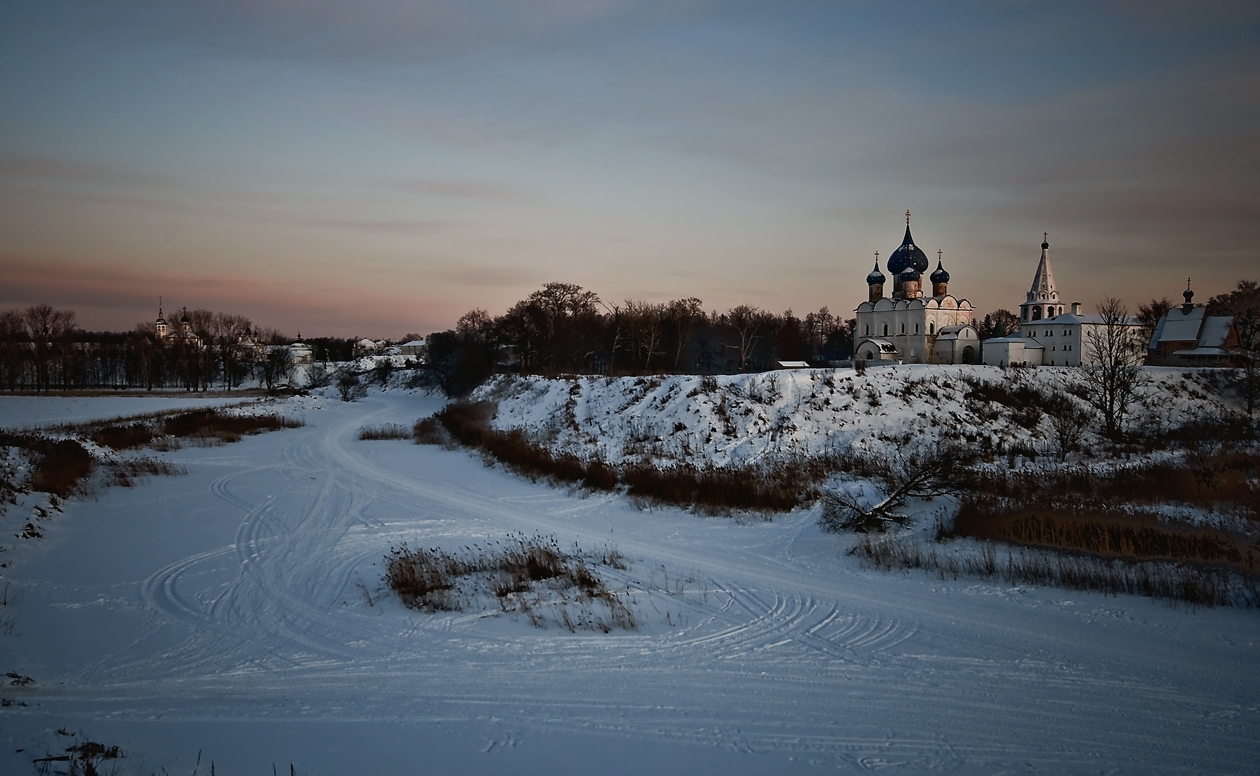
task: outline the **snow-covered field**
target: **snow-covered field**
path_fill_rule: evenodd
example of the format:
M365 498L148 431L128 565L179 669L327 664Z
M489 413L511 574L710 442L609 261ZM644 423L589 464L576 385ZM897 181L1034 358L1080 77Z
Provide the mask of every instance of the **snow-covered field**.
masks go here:
M76 396L54 397L0 395L0 426L13 430L61 424L78 423L157 412L196 409L229 405L249 400L243 397L221 396L206 397L176 393L168 395L116 397L106 396Z
M1239 773L1255 770L1260 742L1260 616L1234 608L1191 611L1145 600L864 571L846 552L853 538L820 533L813 511L756 519L703 518L674 509L638 510L620 496L586 496L538 485L484 465L467 452L356 438L361 425L409 422L440 407L436 398L390 390L351 404L313 395L280 405L308 424L221 447L189 447L163 455L189 472L70 501L44 525L42 540L2 540L13 632L0 636L0 671L33 678L33 684L0 687L0 773L33 773L32 759L65 751L61 727L124 750L120 773L191 773L198 753L220 773L265 773L293 762L298 773L856 773L879 769L899 773ZM398 543L453 549L516 534L555 536L561 546L616 546L631 562L628 571L603 571L610 587L629 590L641 629L603 634L534 629L525 619L473 611L426 615L402 608L380 582L384 555ZM60 418L71 412L46 398L39 418ZM8 531L26 514L4 517ZM645 445L657 434L638 428Z

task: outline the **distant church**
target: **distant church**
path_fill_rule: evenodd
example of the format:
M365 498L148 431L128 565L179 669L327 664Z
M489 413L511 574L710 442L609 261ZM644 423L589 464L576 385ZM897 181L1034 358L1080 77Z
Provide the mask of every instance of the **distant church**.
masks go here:
M186 308L184 308L177 326L173 326L165 319L160 300L157 318L154 325L154 336L160 341L178 341L190 346L197 347L202 345L201 339L193 332Z
M923 292L923 274L929 267L928 257L914 241L910 229L910 212L906 211L904 242L888 257L887 269L893 280L892 297L883 296L887 279L880 269L877 251L874 269L867 277L868 299L856 308L855 359L868 362L891 361L906 363L978 363L980 359L980 339L974 324L974 308L970 302L948 293L949 274L944 268L939 250L937 268L929 276L931 296Z

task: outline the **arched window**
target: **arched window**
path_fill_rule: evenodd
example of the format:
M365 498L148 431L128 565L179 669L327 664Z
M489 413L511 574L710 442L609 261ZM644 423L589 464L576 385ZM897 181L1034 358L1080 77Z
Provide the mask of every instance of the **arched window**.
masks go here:
M870 332L870 327L868 323L865 327L865 335L869 336Z
M929 326L929 334L935 334L935 323L930 321Z
M883 336L887 336L888 334L888 324L884 324L883 327Z
M917 322L915 325L915 334L918 334L919 332L919 325Z
M1041 308L1035 306L1032 310L1032 320L1040 320L1042 316L1041 312Z

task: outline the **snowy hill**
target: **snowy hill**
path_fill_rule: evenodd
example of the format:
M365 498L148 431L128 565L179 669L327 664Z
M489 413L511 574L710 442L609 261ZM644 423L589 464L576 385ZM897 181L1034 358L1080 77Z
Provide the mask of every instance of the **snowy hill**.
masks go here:
M1037 405L1041 398L1058 395L1089 413L1088 391L1079 368L1001 369L996 367L917 365L868 369L863 375L851 370L790 370L731 376L581 377L554 379L502 376L476 390L471 399L495 401L499 407L493 423L498 430L521 429L536 441L578 456L614 464L649 461L661 467L708 461L717 466L745 465L841 452L853 446L875 453L949 441L965 442L993 455L1049 456L1057 452L1051 419ZM1202 375L1174 369L1147 369L1130 425L1153 432L1200 418L1220 416L1231 411L1231 404L1213 394ZM1078 439L1085 454L1101 442L1092 429Z

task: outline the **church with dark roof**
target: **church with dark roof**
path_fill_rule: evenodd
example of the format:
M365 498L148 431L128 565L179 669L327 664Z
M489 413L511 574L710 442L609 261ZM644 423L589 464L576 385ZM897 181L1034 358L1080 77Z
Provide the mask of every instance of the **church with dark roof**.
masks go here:
M914 242L910 227L910 212L906 211L906 231L902 243L889 257L886 266L892 281L891 296L884 296L888 278L880 269L878 251L873 271L867 276L868 299L856 308L855 360L912 363L979 363L980 341L975 325L974 308L968 300L956 297L948 292L950 276L943 266L942 251L938 251L937 268L927 277L931 294L924 292L923 277L929 266L928 255Z

